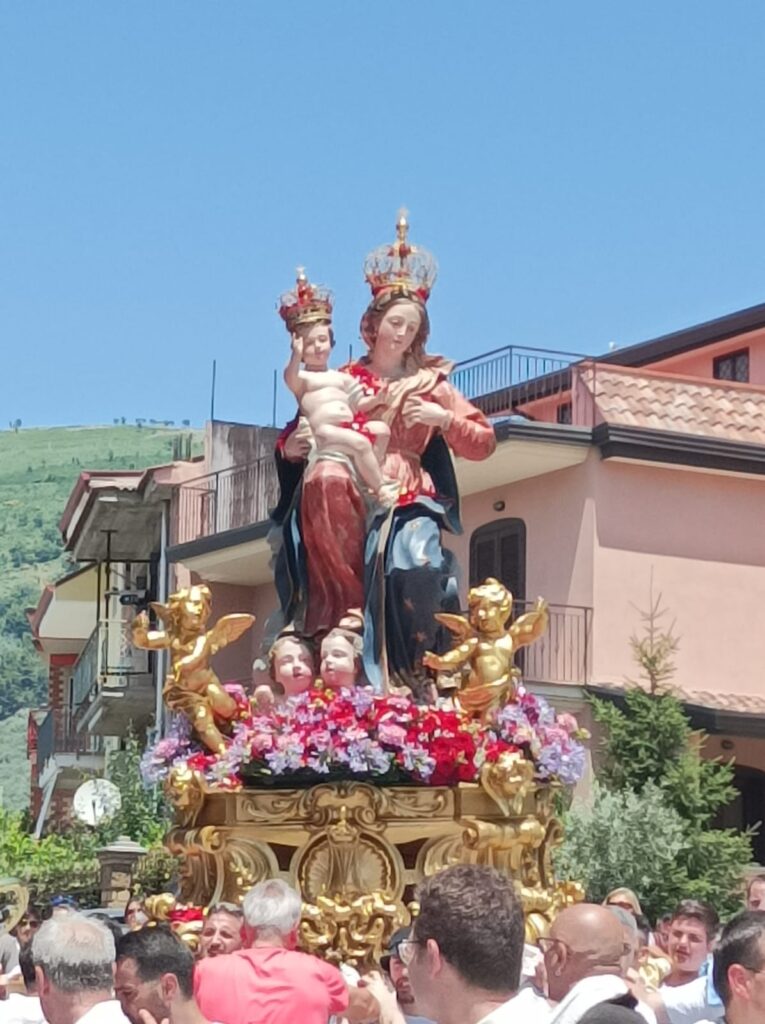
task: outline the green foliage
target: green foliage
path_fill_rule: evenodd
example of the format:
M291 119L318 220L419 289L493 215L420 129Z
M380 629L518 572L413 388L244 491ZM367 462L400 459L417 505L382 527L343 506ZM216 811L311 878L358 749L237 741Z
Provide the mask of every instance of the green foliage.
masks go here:
M111 842L119 836L125 836L147 847L160 841L169 825L168 809L159 788L146 789L140 773L141 745L132 730L125 740L124 749L112 753L108 759L106 775L119 788L123 804L118 814L103 826L101 833L104 842Z
M130 426L39 429L21 429L21 420L11 422L9 431L0 431L0 722L20 709L44 705L46 698L45 667L32 645L24 609L36 606L42 589L72 567L62 549L58 523L81 468L114 470L154 465L171 460L177 432L159 427L142 429ZM14 736L14 763L25 761L25 736ZM193 454L200 450L201 434L193 433ZM14 787L3 785L6 795ZM11 805L17 806L15 794Z
M686 843L684 822L676 810L667 804L663 791L649 781L639 794L629 790L611 791L595 783L592 805L572 808L563 817L566 841L556 857L556 871L560 877L577 879L583 883L589 900L600 903L613 888L626 885L640 894L644 909L653 919L677 901L678 888L686 879L678 869L677 862Z
M172 855L164 846L157 844L150 849L145 857L141 858L137 865L133 875L133 890L137 895L144 896L157 894L167 891L176 880L180 865L180 860Z
M679 646L671 630L660 629L657 623L661 616L660 597L642 617L645 625L643 636L632 638L632 647L646 688L634 685L626 691L623 710L607 700L592 699L595 717L605 728L599 777L602 787L596 799L604 803L597 811L605 818L616 816L615 805L604 798L607 794L642 801L648 793L648 803L673 814L682 826L683 842L674 857L672 868L655 873L656 845L635 843L632 850L626 849L620 872L614 872L614 863L594 847L586 872L594 892L610 886L600 880L601 873L618 884L629 884L627 878L641 873L651 880L650 887L634 886L653 913L667 911L683 896L709 899L721 913L732 912L740 903L740 889L743 869L751 860L750 836L731 829L713 829L716 813L735 796L732 765L701 757L706 736L693 730L682 706L666 685L674 669L673 658ZM582 839L566 839L560 863L587 859ZM572 811L569 823L572 836L579 836L583 811Z
M28 884L33 901L44 903L58 893L71 894L86 907L100 904L98 850L125 835L149 849L147 857L142 859L136 881L144 892L162 892L178 870L177 860L160 847L160 841L169 824L167 809L158 790L145 790L140 775L141 744L131 733L125 741L125 749L112 754L108 761L108 775L121 792L122 806L117 815L94 829L74 821L63 834L52 833L36 841L29 832L31 824L23 814L0 810L0 874L20 877Z
M0 806L12 811L22 811L28 806L30 791L30 767L26 752L28 714L27 710L20 710L15 715L0 722Z
M66 836L52 835L36 841L26 829L24 818L21 814L7 812L0 809L0 875L19 877L29 886L31 902L42 904L55 895L64 893L74 896L84 906L97 906L99 902L99 872L96 857L97 837L91 832L75 827L68 830Z

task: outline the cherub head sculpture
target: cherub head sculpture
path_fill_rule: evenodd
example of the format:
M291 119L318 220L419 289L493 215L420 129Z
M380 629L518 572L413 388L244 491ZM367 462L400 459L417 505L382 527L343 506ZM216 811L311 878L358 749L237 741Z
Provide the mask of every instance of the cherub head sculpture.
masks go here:
M182 589L168 597L167 604L167 616L174 631L177 635L196 632L203 630L210 616L212 608L212 596L208 585L201 584ZM152 606L156 611L163 606L153 602Z
M468 596L469 617L472 624L479 632L494 633L503 631L511 615L513 604L513 597L506 587L495 578L488 578L481 584L470 589Z
M308 690L313 683L315 674L313 650L308 642L293 634L285 634L277 639L270 648L268 659L269 673L274 683L281 687L285 696L294 696Z
M321 645L321 654L320 675L325 686L333 689L352 688L357 684L361 670L361 660L363 645L361 636L353 631L342 627L337 627L329 632L324 638Z

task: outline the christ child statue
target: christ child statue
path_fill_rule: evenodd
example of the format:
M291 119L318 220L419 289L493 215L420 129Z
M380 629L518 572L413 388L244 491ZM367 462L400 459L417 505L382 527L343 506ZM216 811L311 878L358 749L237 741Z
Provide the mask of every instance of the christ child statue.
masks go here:
M391 435L386 423L366 419L365 410L379 404L373 395L367 395L362 384L353 376L327 367L334 340L331 321L331 293L321 286L310 284L301 269L295 291L282 296L279 311L292 335L292 354L284 372L285 382L298 400L301 415L308 423L317 455L339 455L347 458L361 481L383 506L391 507L400 495L398 482L384 478L381 466Z

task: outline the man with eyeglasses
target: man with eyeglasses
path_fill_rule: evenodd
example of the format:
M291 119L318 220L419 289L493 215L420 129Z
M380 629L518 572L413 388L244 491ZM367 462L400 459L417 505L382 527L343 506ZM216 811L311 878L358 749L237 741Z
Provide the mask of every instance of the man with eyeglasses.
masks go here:
M593 904L579 904L562 911L553 922L549 936L537 941L544 955L549 997L557 1003L548 1020L548 1024L579 1024L588 1012L598 1006L610 1004L634 1011L634 1020L656 1024L656 1014L632 995L622 975L624 957L626 949L623 929L619 920L605 907Z
M765 911L744 911L732 919L725 927L714 953L713 977L715 987L721 998L725 1008L725 1024L763 1024L765 1020Z
M392 936L386 953L380 959L380 966L387 975L395 992L397 1004L406 1024L432 1024L429 1018L419 1015L417 1003L412 990L407 968L401 956L400 946L411 937L411 928L401 928Z

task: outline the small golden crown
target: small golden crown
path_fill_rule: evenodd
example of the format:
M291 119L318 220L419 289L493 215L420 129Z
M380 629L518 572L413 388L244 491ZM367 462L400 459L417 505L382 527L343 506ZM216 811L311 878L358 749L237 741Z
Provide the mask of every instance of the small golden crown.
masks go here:
M437 276L437 263L434 257L428 250L408 242L408 228L407 211L402 209L399 213L396 228L397 237L395 242L378 247L367 256L364 265L365 277L375 298L385 291L395 291L409 297L414 297L426 303Z
M285 322L287 328L291 333L300 325L331 320L333 297L332 292L326 287L309 282L304 268L298 267L295 288L282 294L279 300L278 309L279 314Z

